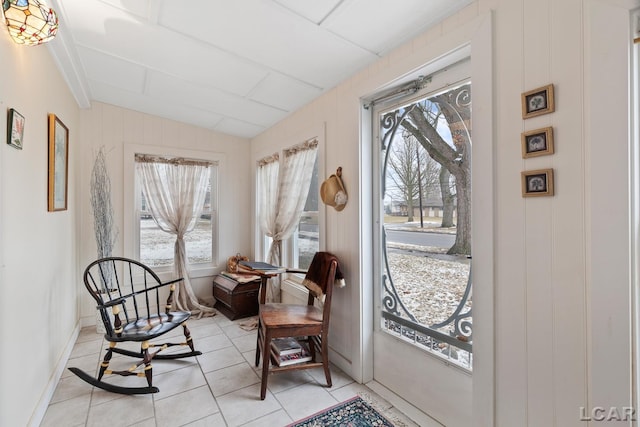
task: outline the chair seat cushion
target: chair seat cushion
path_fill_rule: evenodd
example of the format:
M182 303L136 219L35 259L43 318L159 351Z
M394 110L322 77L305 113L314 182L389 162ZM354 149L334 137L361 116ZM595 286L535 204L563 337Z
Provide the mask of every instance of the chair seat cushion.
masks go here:
M280 324L288 328L295 327L314 326L318 326L322 325L323 314L321 310L315 306L268 303L260 306L260 317L264 326L277 329Z
M166 313L156 314L127 323L124 327L121 336L117 337L112 337L114 341L143 341L152 339L169 331L179 326L190 317L190 312L184 311L177 311Z

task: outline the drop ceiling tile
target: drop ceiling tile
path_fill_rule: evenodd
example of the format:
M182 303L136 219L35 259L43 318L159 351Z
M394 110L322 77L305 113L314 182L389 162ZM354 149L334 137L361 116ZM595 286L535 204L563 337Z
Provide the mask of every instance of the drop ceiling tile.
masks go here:
M88 76L91 76L91 80L104 83L124 90L141 94L144 90L145 72L145 68L136 64L87 48L79 47L78 53L84 69Z
M241 95L245 94L267 75L267 69L257 64L248 62L203 42L156 25L147 25L144 20L98 1L90 0L76 4L77 0L68 0L75 5L71 10L70 19L77 21L84 20L83 25L73 26L73 38L79 46L88 47L154 70L159 70L179 77L183 80L195 82L206 86L223 88L227 91ZM109 16L103 23L99 16ZM87 19L83 18L83 14L88 14ZM94 5L97 9L90 13Z
M141 17L146 18L149 12L150 4L149 0L100 0L100 1L109 5L120 9ZM65 0L66 3L69 0Z
M394 47L416 36L455 11L470 3L470 0L404 0L400 3L386 0L354 0L340 6L325 21L322 26L368 50L381 56ZM354 25L354 22L360 22L364 25Z
M224 118L215 126L214 130L227 134L241 136L241 137L250 138L258 134L266 129L265 127L259 126L253 124L230 118Z
M272 73L253 90L250 95L250 99L268 105L290 112L294 111L316 97L320 95L322 91L317 88L276 73Z
M323 1L311 0L273 0L277 3L289 10L317 24L318 24L339 4L341 0L327 0Z
M158 101L175 103L193 108L206 110L227 117L236 117L245 122L260 126L269 126L286 116L287 112L211 88L206 88L181 81L171 76L155 72L148 75L147 94Z
M254 0L245 0L241 2L230 2L223 0L211 0L200 4L197 15L191 8L184 8L180 2L165 2L159 14L159 23L171 29L205 41L235 55L258 63L312 85L325 89L332 87L377 57L370 53L304 19L266 1Z
M99 82L89 82L92 86L92 92L94 100L149 114L155 115L209 129L213 129L221 120L222 116L213 112L169 102L160 102L154 99L150 101L148 97L118 89Z

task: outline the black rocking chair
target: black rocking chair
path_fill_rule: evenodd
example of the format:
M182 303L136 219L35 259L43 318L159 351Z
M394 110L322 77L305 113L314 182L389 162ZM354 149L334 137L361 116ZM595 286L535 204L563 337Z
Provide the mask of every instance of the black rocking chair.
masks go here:
M152 359L176 359L200 355L201 351L195 351L193 341L186 323L190 316L189 311L172 311L173 297L176 284L180 279L163 283L151 269L138 261L120 257L109 257L94 261L84 270L84 280L85 286L97 303L97 308L105 328L104 338L110 343L100 367L96 378L77 368L71 366L69 370L93 386L112 392L124 394L140 394L155 393L160 390L152 385ZM102 380L104 375L135 376L146 378L147 387L129 387L116 385ZM113 353L139 358L136 364L128 370L118 371L109 370L109 366ZM151 343L151 341L171 331L179 326L183 328L185 342ZM140 352L117 347L118 343L140 342ZM190 350L177 353L159 354L160 352L174 346L188 346ZM166 293L169 286L166 303L160 304L161 293Z

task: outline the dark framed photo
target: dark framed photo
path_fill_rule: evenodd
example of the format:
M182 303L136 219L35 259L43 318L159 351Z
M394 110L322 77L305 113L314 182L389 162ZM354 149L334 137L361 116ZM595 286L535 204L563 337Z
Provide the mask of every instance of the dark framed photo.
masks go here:
M522 94L522 115L523 119L526 119L555 111L554 92L554 88L552 84L529 91Z
M542 170L525 171L521 173L522 187L522 196L525 197L548 196L553 196L554 192L554 188L553 169L540 169Z
M12 108L8 110L7 131L7 144L15 148L19 149L23 149L23 142L25 119L20 113Z
M54 114L49 114L48 119L48 137L49 141L48 164L48 211L59 211L67 209L68 171L68 143L69 133L68 129L60 119Z
M554 152L553 127L547 127L545 128L525 132L521 134L522 152L522 157L525 158L553 154Z

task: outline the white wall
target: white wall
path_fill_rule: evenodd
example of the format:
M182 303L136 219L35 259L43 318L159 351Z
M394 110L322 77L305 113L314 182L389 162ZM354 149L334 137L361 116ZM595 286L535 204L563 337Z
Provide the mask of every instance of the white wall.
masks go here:
M39 421L37 411L46 405L55 385L56 369L65 361L74 338L77 315L77 239L76 224L78 151L82 142L78 134L78 109L45 46L22 47L13 43L2 26L0 36L0 58L3 76L0 80L0 239L0 329L2 378L0 382L0 426L24 426ZM68 211L47 212L48 132L47 127L47 113L55 113L69 129L69 166ZM21 151L6 145L7 111L13 107L25 117L24 145Z
M132 175L131 171L125 171L126 164L123 160L125 145L165 147L177 147L181 149L220 154L221 159L219 165L219 207L220 211L218 240L219 248L219 262L216 273L225 268L227 258L237 253L248 254L250 250L250 233L248 225L250 221L250 169L249 140L226 135L189 125L97 102L88 109L80 111L80 133L83 143L81 154L82 164L79 174L81 182L79 186L81 203L79 209L81 237L79 262L82 268L97 257L93 226L93 220L89 200L89 181L96 151L101 146L105 147L112 188L112 202L114 207L115 223L119 233L113 253L117 256L135 256L131 237L125 234L131 232L131 223L134 219L134 213L125 208L131 204L124 200L125 194L133 196L130 190L133 183L124 177ZM191 280L196 295L206 300L212 300L212 275ZM83 293L81 309L83 324L91 324L95 318L95 309L91 299Z
M370 142L360 138L360 99L434 58L436 47L459 36L461 26L494 10L493 115L494 153L482 161L493 163L492 187L474 187L474 203L493 193L493 234L484 242L475 242L476 250L484 245L493 252L494 264L481 266L495 277L492 283L474 282L475 288L494 293L482 303L493 306L493 325L488 326L495 341L475 344L476 357L491 374L474 373L474 401L486 403L474 406L474 422L478 425L523 426L580 425L580 407L631 406L631 322L629 260L628 90L629 10L640 5L637 0L480 0L375 63L251 141L253 159L282 147L282 138L319 124L326 125L325 178L338 166L343 166L343 178L351 199L342 213L326 210L326 249L340 256L349 286L338 291L333 303L337 315L332 317L332 347L354 379L366 379L368 366L359 351L367 346L367 305L369 268L364 242L370 241L369 229L359 227L370 222L370 211L360 204L359 188L367 188L368 166L360 163L362 147ZM525 120L521 118L520 93L551 83L556 87L556 113ZM520 171L549 167L556 171L556 196L545 198L521 198ZM523 160L520 149L520 133L550 125L555 128L556 154ZM474 97L474 109L482 106L483 100Z

